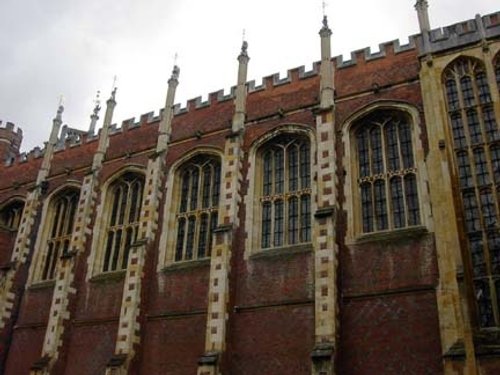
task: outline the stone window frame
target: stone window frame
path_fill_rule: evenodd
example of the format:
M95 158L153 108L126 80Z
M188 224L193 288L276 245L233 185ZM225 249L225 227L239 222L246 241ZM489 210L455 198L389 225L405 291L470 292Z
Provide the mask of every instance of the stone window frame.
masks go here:
M419 110L414 106L404 102L387 100L372 103L354 112L342 125L342 142L344 146L344 153L343 164L345 172L345 182L344 186L345 204L347 215L347 221L346 244L352 244L373 237L375 238L380 235L401 233L418 228L425 228L432 231L433 225L431 217L430 200L429 193L425 186L427 186L428 178L422 139L422 125ZM408 116L410 120L414 165L420 217L420 224L413 226L404 226L400 228L389 227L383 230L376 230L366 233L363 229L363 225L361 201L361 193L358 180L359 172L359 160L357 152L356 133L358 122L364 118L373 114L379 111L385 111L400 112ZM388 176L385 181L391 181ZM391 197L386 197L387 203ZM386 154L383 150L383 159ZM391 213L387 208L388 215Z
M499 149L500 141L497 137L500 130L500 119L499 98L500 84L495 66L500 67L500 52L491 60L482 56L474 56L463 54L455 57L443 67L441 77L443 89L442 95L445 111L444 115L446 119L445 132L450 148L450 162L456 176L457 192L455 203L459 212L463 212L463 224L459 224L460 235L465 266L470 269L470 274L467 278L471 296L482 295L482 290L478 295L473 284L478 285L486 280L490 299L497 299L496 295L500 290L500 273L491 271L491 242L489 234L492 230L486 223L487 217L485 210L490 214L492 202L498 220L500 216L500 207L498 203L499 189L498 174L495 174L490 162L493 148ZM500 329L500 304L491 303L491 311L480 312L481 308L474 298L470 300L470 305L475 316L473 325L481 330ZM465 101L461 85L462 81L457 72L453 73L453 67L464 61L468 61L469 66L477 70L466 73L472 77L472 87L473 101ZM452 80L451 74L456 74L455 81L457 104L450 108L448 82ZM484 74L489 90L489 96L482 95L477 79L478 72ZM490 120L486 121L486 113L493 114L496 125L496 138L491 138ZM489 313L495 324L484 326L481 319L487 319ZM485 272L485 275L474 277L474 262L478 262L476 266L479 273ZM487 204L487 210L484 198L489 195L498 197ZM459 119L461 128L457 130L453 129L454 119ZM481 246L482 251L478 251L477 246ZM474 120L473 128L469 123ZM488 171L485 177L484 168ZM476 171L481 168L481 174ZM485 261L480 263L481 258Z
M69 248L74 227L80 198L81 187L81 183L76 181L67 181L65 184L59 187L46 196L43 202L40 224L38 228L33 259L30 269L29 276L28 285L43 284L51 284L55 281L55 277L51 278L43 278L44 267L47 260L47 253L48 249L46 244L50 237L50 233L54 218L55 212L54 204L56 199L67 192L72 191L76 193L75 211L73 218L73 223L69 224L72 228L69 234L65 236L68 243L68 250ZM56 260L53 274L55 275L60 260ZM57 255L60 258L62 252Z
M314 182L317 175L316 149L316 138L315 129L310 126L301 124L283 124L266 132L253 141L248 152L248 165L247 178L248 190L244 200L246 209L245 222L245 229L246 233L244 257L247 259L253 255L285 251L312 244L314 227L313 216L317 208L316 200L317 194L317 186ZM310 193L311 237L311 241L289 245L287 244L277 247L262 248L261 244L262 230L261 188L263 183L262 169L262 147L273 138L285 135L292 136L294 135L309 140L310 166L310 178L311 182Z
M25 198L20 196L15 196L8 199L1 204L0 205L0 226L11 231L17 231L21 223L24 208L25 204ZM13 209L13 211L7 212L7 211Z
M113 206L113 201L109 195L114 184L117 181L125 175L131 173L143 176L144 184L146 180L146 168L142 165L128 165L118 170L109 176L102 185L100 191L100 199L96 211L96 217L93 230L91 253L88 259L88 270L86 278L88 282L93 276L102 275L120 274L124 272L124 269L120 269L107 271L103 271L107 240L108 237L106 233ZM143 185L141 200L143 198L145 184ZM142 212L142 203L139 212Z
M198 259L184 260L175 261L175 257L177 238L177 218L181 195L181 178L180 173L184 165L197 156L206 155L216 158L220 160L220 178L219 205L217 209L218 220L217 225L221 223L222 211L220 207L222 203L223 180L225 173L224 166L224 153L220 148L206 145L202 145L193 149L178 159L168 168L165 186L165 199L163 209L163 218L161 227L157 271L159 272L168 267L196 265L197 264L209 260L210 256Z

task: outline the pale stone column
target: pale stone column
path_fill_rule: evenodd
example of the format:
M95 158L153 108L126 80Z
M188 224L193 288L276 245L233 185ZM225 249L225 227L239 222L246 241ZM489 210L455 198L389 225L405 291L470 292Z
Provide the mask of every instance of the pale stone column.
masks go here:
M120 375L128 373L131 362L135 355L134 346L140 343L140 325L138 321L141 311L141 294L143 285L144 267L147 252L157 233L159 208L163 192L161 188L165 178L165 157L171 132L175 93L176 88L178 84L179 68L175 65L172 74L168 82L168 88L163 117L159 125L156 151L151 156L148 162L145 181L140 218L138 241L131 246L124 284L119 322L118 332L114 355L109 362L106 371L106 375Z
M238 59L239 63L236 96L234 101L235 109L232 125L232 134L226 138L222 174L218 221L219 225L214 234L211 258L209 285L207 320L205 339L205 354L199 359L198 375L217 375L221 373L219 365L221 355L225 352L228 313L230 264L232 252L233 230L239 226L238 213L238 206L241 198L239 194L241 177L241 162L243 154L242 148L246 110L247 87L246 89L247 70L249 59L247 52L248 43L244 41Z
M325 15L320 33L321 38L320 105L316 117L317 167L317 182L316 189L318 209L315 213L313 223L314 269L315 293L315 346L311 354L313 375L333 375L335 371L335 355L338 326L338 293L336 285L338 264L338 250L335 239L335 230L337 210L336 205L336 190L335 141L334 92L334 72L331 57L330 38L332 33L328 26L327 19Z
M33 370L33 375L44 374L49 374L59 357L59 350L63 344L64 323L70 319L69 305L75 296L76 290L73 284L78 256L82 254L91 231L90 223L97 195L98 178L109 141L109 129L111 125L114 109L116 105L116 87L108 101L103 126L101 130L98 146L93 158L92 170L84 179L82 184L70 243L69 252L62 254L57 267L56 279L47 328L45 335L40 363L43 364L42 368ZM100 107L97 103L91 116L91 126L95 127Z
M427 0L417 0L416 5L415 3L415 8L417 12L419 25L423 40L424 51L422 52L427 53L431 51L429 51L430 45L430 24L428 10L429 6Z

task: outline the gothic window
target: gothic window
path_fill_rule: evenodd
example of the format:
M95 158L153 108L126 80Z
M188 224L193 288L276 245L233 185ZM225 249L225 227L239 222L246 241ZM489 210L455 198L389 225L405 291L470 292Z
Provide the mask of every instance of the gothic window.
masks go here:
M104 248L104 254L102 266L102 272L108 272L126 269L127 265L130 246L136 241L138 234L143 191L144 185L144 179L142 175L129 172L124 174L110 185L107 195L108 202L112 205L108 211L107 223L105 231L106 237Z
M71 238L79 194L77 190L72 189L61 192L52 199L48 211L48 219L46 222L48 226L48 230L45 243L43 243L43 259L39 273L39 281L54 280L58 260L63 254L68 252Z
M360 191L360 203L362 222L362 231L366 233L420 225L420 214L416 175L417 171L414 160L411 125L408 116L401 112L385 110L375 112L358 121L355 126L356 150L358 162L358 184ZM447 89L451 92L456 92L451 85Z
M218 223L218 212L221 172L220 161L215 157L204 155L197 155L180 167L178 174L180 186L180 200L176 213L176 238L174 258L176 262L202 259L210 256L212 244L212 234Z
M5 227L11 230L17 230L19 227L22 215L22 212L25 204L21 201L14 201L3 208L0 213L0 223Z
M309 141L303 138L289 135L283 135L274 138L263 146L260 151L262 178L259 201L261 210L261 232L260 245L262 249L274 248L310 242L311 238L311 175L310 148Z
M483 328L500 326L500 288L500 262L499 221L500 213L498 204L500 183L499 178L500 139L498 125L492 104L492 99L485 68L479 60L461 58L446 69L444 76L444 90L446 95L451 135L454 141L453 146L460 194L459 198L463 209L464 228L472 271L472 281L477 309L479 326ZM460 87L456 92L450 93L449 87ZM498 63L496 68L497 82L499 78L499 68Z

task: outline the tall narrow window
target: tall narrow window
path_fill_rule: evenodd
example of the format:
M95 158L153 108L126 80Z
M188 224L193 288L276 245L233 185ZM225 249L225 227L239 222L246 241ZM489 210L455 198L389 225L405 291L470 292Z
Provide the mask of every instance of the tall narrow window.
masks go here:
M25 204L21 201L14 201L3 208L0 213L0 223L7 228L11 230L17 230L19 227L22 215L22 212Z
M358 159L358 183L360 191L360 201L362 221L362 231L366 233L412 226L420 224L420 214L416 178L417 171L414 161L411 124L407 115L398 111L383 110L375 112L360 120L355 124L356 151ZM457 89L451 84L447 86L449 92L455 95Z
M142 202L142 198L144 185L144 179L142 175L131 173L126 173L113 183L110 187L108 195L110 201L112 205L108 219L106 231L107 234L102 271L107 272L121 270L127 267L130 246L137 240Z
M273 139L261 148L262 181L260 192L261 216L261 235L260 244L263 249L311 242L311 193L310 148L309 141L300 137L295 137L284 135Z
M180 179L180 201L176 215L176 241L174 261L185 261L205 258L210 256L212 241L212 234L217 224L217 217L219 201L220 179L220 163L217 158L205 155L200 155L192 158L179 169L178 175Z
M72 234L73 226L78 200L78 191L72 190L66 190L53 198L50 203L48 220L49 229L47 239L43 245L44 249L44 258L40 275L40 280L42 281L54 279L58 260L62 254L68 252Z
M446 69L444 76L444 82L451 133L454 139L454 149L455 163L458 177L457 182L460 192L460 201L463 211L463 226L470 263L479 326L483 328L500 327L500 251L498 239L500 214L499 209L499 154L499 131L492 103L487 74L481 61L463 58L456 61ZM450 94L449 86L461 87L454 95ZM496 71L498 81L499 68L497 64Z

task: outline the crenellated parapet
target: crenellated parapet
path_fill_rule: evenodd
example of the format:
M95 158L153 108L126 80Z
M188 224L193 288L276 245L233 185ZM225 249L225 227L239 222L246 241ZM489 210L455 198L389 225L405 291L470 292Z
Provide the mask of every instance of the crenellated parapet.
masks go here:
M424 45L424 38L422 34L416 35L417 47L420 54L437 53L487 40L496 37L500 36L500 12L496 12L485 16L478 15L473 19L458 23L442 28L438 28L430 30L429 35L428 48L426 49Z
M2 164L8 164L19 155L19 150L22 142L23 136L23 132L18 126L17 130L15 126L12 122L6 122L4 126L0 119L0 159L2 162Z

